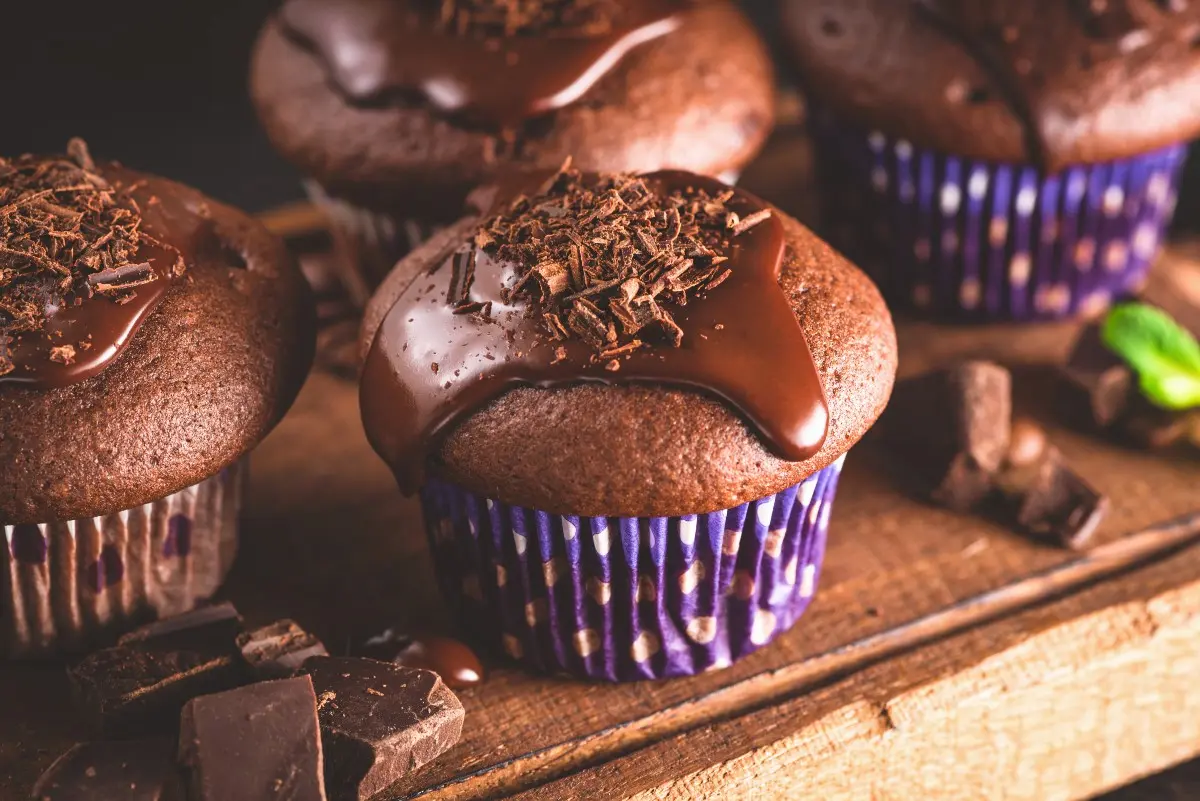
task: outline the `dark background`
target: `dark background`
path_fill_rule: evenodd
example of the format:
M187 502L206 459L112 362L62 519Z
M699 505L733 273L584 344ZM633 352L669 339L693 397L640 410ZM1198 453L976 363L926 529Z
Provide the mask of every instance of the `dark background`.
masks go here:
M191 184L216 197L255 211L300 197L298 176L272 151L258 127L246 91L249 53L260 23L279 0L12 0L0 47L0 154L61 150L70 136L86 137L96 155ZM1200 230L1200 191L1184 191L1177 223ZM778 0L743 0L770 38ZM1200 157L1192 160L1190 183L1200 189Z
M0 154L13 155L25 152L61 150L70 136L86 137L96 157L110 158L199 187L217 197L255 210L300 196L295 173L272 152L257 124L246 91L250 47L274 0L12 0L20 5L21 24L3 27L0 58Z

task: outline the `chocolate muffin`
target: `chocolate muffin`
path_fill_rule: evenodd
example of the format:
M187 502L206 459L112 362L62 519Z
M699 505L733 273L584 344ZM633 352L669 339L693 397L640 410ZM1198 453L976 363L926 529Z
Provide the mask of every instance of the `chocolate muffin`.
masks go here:
M465 618L531 667L614 681L684 675L724 665L766 643L797 620L814 593L832 503L845 454L874 422L887 402L896 369L896 341L887 308L869 279L798 223L760 200L714 179L674 170L636 176L584 174L568 167L537 183L501 188L494 212L447 228L400 263L366 310L361 401L368 439L393 469L403 492L420 494L443 589Z
M216 590L233 559L245 455L274 426L292 402L312 361L312 308L305 283L282 245L243 213L170 181L92 160L82 142L73 140L66 156L0 158L0 465L0 527L7 545L0 554L0 655L24 655L77 646L150 616L180 613Z
M682 0L286 0L261 33L251 71L251 88L263 125L276 148L308 175L311 194L329 213L339 234L348 288L362 303L403 252L435 228L460 218L469 191L506 171L553 170L569 155L587 170L638 171L671 167L715 175L735 175L758 150L773 124L773 74L767 51L751 25L729 0L698 3Z
M1183 0L1051 0L860 0L853 2L787 1L784 7L784 34L812 106L827 209L825 233L878 280L890 301L932 316L972 320L1024 320L1094 315L1141 283L1154 259L1175 206L1176 188L1188 141L1200 131L1200 4Z

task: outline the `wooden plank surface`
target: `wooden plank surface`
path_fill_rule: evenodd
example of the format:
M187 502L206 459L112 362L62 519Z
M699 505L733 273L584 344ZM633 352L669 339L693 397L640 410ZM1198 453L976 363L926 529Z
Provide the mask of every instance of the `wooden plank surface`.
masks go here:
M1033 543L980 518L936 510L905 493L901 465L871 439L852 451L837 502L820 591L804 620L770 647L724 671L668 682L609 686L527 675L489 654L489 680L462 695L468 714L462 742L444 757L393 789L392 797L483 798L526 791L539 798L640 793L672 798L697 789L790 793L809 772L818 797L869 797L823 770L826 762L851 776L880 759L900 787L940 797L983 797L1003 776L985 764L989 756L1015 776L1008 798L1039 787L1062 799L1100 791L1200 752L1195 702L1178 695L1179 679L1197 671L1186 644L1195 634L1200 552L1188 547L1200 537L1200 460L1186 453L1151 454L1121 449L1060 424L1055 413L1053 377L1044 364L1063 354L1071 336L1070 326L959 329L952 337L934 326L901 326L903 369L910 374L970 352L1028 364L1018 372L1018 405L1043 422L1083 475L1115 497L1096 552L1083 556ZM225 592L255 624L286 615L317 631L335 651L388 627L429 630L449 627L436 593L415 503L402 499L361 433L353 384L321 371L312 377L292 413L255 455L241 556ZM8 666L0 670L0 799L22 798L40 771L82 733L72 714L60 666ZM1163 278L1191 274L1192 260L1175 261ZM1041 775L1052 750L1065 765ZM777 769L788 783L772 784Z
M915 798L1068 799L1088 796L1189 757L1200 745L1200 696L1193 691L1195 671L1200 668L1200 549L1195 547L1054 602L883 661L809 693L660 742L643 751L521 795L525 800L587 797L616 786L638 799L740 798L905 799Z

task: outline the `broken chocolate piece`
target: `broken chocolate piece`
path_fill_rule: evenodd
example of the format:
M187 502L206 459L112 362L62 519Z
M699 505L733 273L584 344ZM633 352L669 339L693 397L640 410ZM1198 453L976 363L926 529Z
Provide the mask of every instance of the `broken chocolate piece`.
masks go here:
M1008 370L994 363L975 361L903 382L897 388L883 422L884 435L907 457L914 458L934 501L955 511L965 511L974 507L992 492L994 476L1003 464L1009 449L1011 430L1011 376Z
M186 613L158 620L131 631L118 639L118 645L127 645L136 643L153 642L158 646L180 642L185 644L194 643L201 639L217 642L232 642L243 629L242 617L230 602L199 607ZM164 639L169 639L169 643L163 643Z
M244 659L259 678L282 678L290 676L301 669L306 660L315 656L324 656L328 654L321 641L304 630L291 620L282 620L268 626L238 635L237 642Z
M126 290L158 280L159 277L149 262L142 262L110 267L88 276L86 281L96 292L114 292Z
M1099 325L1089 325L1081 333L1064 369L1068 387L1069 413L1074 421L1084 417L1101 430L1114 425L1124 417L1137 394L1137 381L1132 369L1103 344Z
M174 801L183 797L181 779L176 767L173 739L92 742L77 744L56 760L34 785L32 797L36 801L95 801L99 799L120 799L124 801Z
M234 642L241 625L235 609L228 605L206 608L151 624L122 637L118 646L92 653L68 671L77 702L92 719L99 730L110 736L132 736L150 733L174 731L180 709L190 698L235 687L247 680L247 672Z
M317 716L317 700L309 676L281 680L263 682L191 700L183 710L180 727L179 760L187 775L190 801L261 801L272 798L281 801L325 801L322 744Z
M1085 549L1108 510L1110 500L1068 467L1062 454L1056 449L1050 448L1038 464L1005 475L1002 485L1015 511L1016 524L1023 531L1039 539L1073 549Z
M364 801L455 745L461 735L464 711L460 702L436 674L369 659L317 657L306 662L305 671L310 674L320 703L319 713L326 758L326 779L332 798Z

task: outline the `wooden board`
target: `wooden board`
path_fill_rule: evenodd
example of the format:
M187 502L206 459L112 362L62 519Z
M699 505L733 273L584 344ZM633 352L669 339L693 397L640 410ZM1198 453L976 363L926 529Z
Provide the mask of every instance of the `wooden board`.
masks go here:
M726 670L688 679L612 686L527 675L490 655L488 682L463 694L468 720L459 746L394 789L389 797L485 798L524 793L530 798L603 797L769 796L834 798L947 797L1077 798L1122 784L1200 752L1200 698L1185 691L1200 664L1195 642L1200 621L1200 460L1188 453L1150 454L1126 450L1061 426L1054 411L1053 384L1045 364L1066 351L1071 326L946 331L926 325L902 325L904 372L917 372L969 352L1025 363L1018 381L1019 405L1043 422L1080 471L1115 498L1095 551L1084 556L1033 543L983 519L936 510L903 492L902 466L871 439L851 452L837 502L820 592L801 623L768 648ZM386 627L429 630L449 626L434 586L415 503L402 499L361 433L353 384L325 372L312 376L293 412L255 454L241 556L223 595L235 601L253 624L288 615L317 631L335 651ZM71 710L60 666L0 666L0 800L23 798L39 772L82 733ZM1163 275L1189 275L1194 263L1185 258Z

